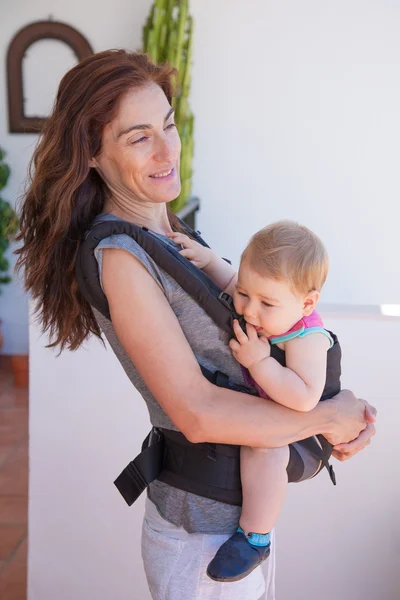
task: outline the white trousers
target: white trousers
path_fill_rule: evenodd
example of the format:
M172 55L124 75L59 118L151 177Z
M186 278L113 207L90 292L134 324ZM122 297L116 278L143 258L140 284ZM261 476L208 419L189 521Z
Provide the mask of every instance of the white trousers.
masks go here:
M211 580L206 573L206 568L218 549L230 536L226 534L216 534L188 533L181 527L177 527L161 517L155 505L147 497L142 533L142 556L146 575L151 595L154 600L275 600L275 540L272 534L270 556L263 564L263 570L259 566L249 576L238 582L221 583Z

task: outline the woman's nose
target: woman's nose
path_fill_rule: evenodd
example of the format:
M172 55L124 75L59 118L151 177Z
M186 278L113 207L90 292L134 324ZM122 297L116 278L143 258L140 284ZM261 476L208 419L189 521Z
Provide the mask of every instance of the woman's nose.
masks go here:
M165 136L159 140L155 155L155 159L160 162L166 163L173 162L176 158L174 150L174 146L168 138Z

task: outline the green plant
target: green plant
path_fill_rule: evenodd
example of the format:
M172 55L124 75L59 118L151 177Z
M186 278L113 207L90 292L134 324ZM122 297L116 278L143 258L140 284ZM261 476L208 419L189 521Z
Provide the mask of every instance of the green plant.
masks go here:
M192 174L192 162L194 147L193 137L194 127L194 117L190 110L188 99L190 90L191 74L191 64L193 37L193 19L189 14L189 0L155 0L150 11L147 21L143 29L143 51L147 53L157 65L167 61L178 70L177 93L173 100L172 104L175 110L175 119L180 135L182 146L180 167L181 185L181 192L179 197L170 204L172 210L177 213L186 203L190 195Z
M12 278L8 275L9 263L5 256L5 253L9 245L12 235L16 232L18 225L17 215L9 203L0 197L0 286L10 282ZM4 161L5 153L0 147L0 192L6 185L10 174L10 170L8 166Z

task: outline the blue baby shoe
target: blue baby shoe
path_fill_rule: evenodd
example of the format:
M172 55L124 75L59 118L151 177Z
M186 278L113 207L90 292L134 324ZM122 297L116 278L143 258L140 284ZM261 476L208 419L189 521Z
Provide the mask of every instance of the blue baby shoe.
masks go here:
M216 554L207 567L207 574L211 579L221 582L232 582L241 580L248 575L268 557L270 553L270 542L266 545L253 545L251 542L252 536L258 536L258 534L253 534L249 533L247 537L240 528L220 547Z

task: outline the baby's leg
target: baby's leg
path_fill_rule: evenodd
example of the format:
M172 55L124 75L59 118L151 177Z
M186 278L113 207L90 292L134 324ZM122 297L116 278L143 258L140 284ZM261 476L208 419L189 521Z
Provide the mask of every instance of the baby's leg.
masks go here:
M250 532L267 533L272 530L276 522L284 501L288 480L286 471L289 459L289 446L269 449L241 447L241 479L243 495L243 500L240 525L247 536Z
M287 446L275 449L261 449L246 447L241 447L241 478L243 494L243 502L239 528L220 548L208 566L207 571L208 576L217 581L237 581L247 576L270 555L270 532L275 524L283 503L286 491L287 481L286 471L289 459L289 450Z

